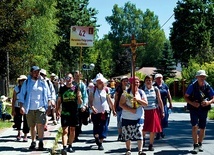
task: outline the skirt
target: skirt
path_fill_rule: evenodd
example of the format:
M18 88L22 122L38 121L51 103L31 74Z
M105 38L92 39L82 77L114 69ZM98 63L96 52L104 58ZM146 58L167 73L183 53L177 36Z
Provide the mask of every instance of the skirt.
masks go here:
M159 111L156 107L156 109L147 110L143 110L145 111L145 117L143 131L148 132L153 132L157 133L158 132L162 132L161 121L160 114L159 116Z

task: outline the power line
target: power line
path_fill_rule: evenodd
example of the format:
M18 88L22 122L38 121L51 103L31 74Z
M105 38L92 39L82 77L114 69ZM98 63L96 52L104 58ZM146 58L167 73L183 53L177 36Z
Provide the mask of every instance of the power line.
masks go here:
M166 19L168 20L160 27L163 28L174 15L174 12L169 18L170 19Z

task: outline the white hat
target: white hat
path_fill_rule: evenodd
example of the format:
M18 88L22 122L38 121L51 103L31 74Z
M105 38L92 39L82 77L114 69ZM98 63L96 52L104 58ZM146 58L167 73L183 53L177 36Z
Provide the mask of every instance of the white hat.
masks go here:
M1 101L5 101L9 98L4 95L1 96Z
M196 77L199 76L208 76L205 71L206 70L199 70L198 72L197 70Z
M129 79L128 78L127 76L122 76L121 79L121 81L125 79Z
M24 75L20 75L17 79L17 83L19 80L26 80L27 78L28 77Z
M47 73L45 69L41 69L40 72L41 73L45 75L47 75Z
M95 76L97 77L93 80L93 83L97 84L95 83L99 80L100 80L104 83L107 83L109 81L100 73L99 73Z
M155 75L155 79L160 77L163 78L162 74L158 74L160 73L156 74Z
M51 72L51 76L54 77L57 75L53 73L52 74Z

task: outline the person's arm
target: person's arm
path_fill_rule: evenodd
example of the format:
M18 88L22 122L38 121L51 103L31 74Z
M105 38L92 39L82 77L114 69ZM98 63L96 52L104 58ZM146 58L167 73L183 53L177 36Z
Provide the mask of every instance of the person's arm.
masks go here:
M192 84L190 85L189 85L186 92L184 96L184 98L186 102L194 107L198 108L200 105L200 103L198 101L194 100L190 100L190 98L189 98L193 91L193 84Z
M169 108L172 109L173 108L172 103L172 99L170 91L168 87L167 88L167 97L169 104Z
M157 87L156 92L157 97L158 101L158 104L161 110L161 113L164 118L165 115L164 108L163 104L160 93L159 89Z
M114 100L114 109L116 110L119 97L118 94L117 90L115 93ZM115 110L115 112L116 112L116 111Z
M135 114L136 113L136 109L129 107L126 103L126 97L123 95L122 95L119 102L119 106L124 110L130 111L130 112Z
M134 100L132 101L137 102L138 102L138 104L142 105L144 107L148 105L147 97L146 96L144 92L142 91L144 90L140 90L142 94L142 95L141 99L139 99L135 97L134 96Z
M61 103L62 101L60 93L57 100L56 108L56 112L57 116L60 116L61 112Z
M16 115L15 110L15 103L17 99L16 94L15 88L13 91L12 104L12 113L11 111L12 116L15 116Z
M94 114L95 113L96 114L98 112L96 108L95 108L93 104L94 96L94 92L93 92L95 88L94 87L92 91L92 89L90 90L89 91L89 103L90 107Z

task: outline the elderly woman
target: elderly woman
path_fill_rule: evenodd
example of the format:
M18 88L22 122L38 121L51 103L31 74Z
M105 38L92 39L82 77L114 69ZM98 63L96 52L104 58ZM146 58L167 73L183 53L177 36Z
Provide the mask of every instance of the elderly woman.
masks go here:
M162 131L161 124L159 116L159 109L161 112L161 116L163 119L164 115L163 102L162 102L159 89L158 88L153 86L152 84L153 80L152 76L147 75L144 80L145 86L144 90L147 97L148 102L148 106L144 108L145 112L145 121L143 130L144 138L144 145L145 143L145 136L146 132L150 132L150 143L148 149L150 151L154 151L153 145L154 141L155 133L161 132Z
M144 111L143 107L147 106L147 99L145 94L142 90L138 89L140 83L139 82L139 78L135 77L136 78L130 78L129 81L131 83L131 87L124 92L121 97L120 100L119 104L122 109L122 131L125 141L127 150L126 155L130 155L131 153L131 140L137 140L138 146L138 155L143 155L146 153L142 152L143 138L143 134L142 134L144 119ZM135 83L135 85L132 84Z
M109 92L110 92L108 88L105 85L107 81L107 79L103 77L104 76L100 73L96 75L96 77L93 82L97 85L89 91L89 102L92 112L91 116L93 124L93 132L95 139L95 141L98 146L98 150L104 150L102 143L103 143L103 139L106 138L108 129L108 125L110 117L110 112L111 108L115 112L113 104L110 98Z
M27 136L27 135L29 132L29 128L27 123L26 114L24 114L24 115L20 113L20 107L18 102L19 96L18 96L21 90L21 87L23 83L27 78L25 75L20 75L17 79L18 84L14 87L12 102L12 114L14 117L14 121L16 129L17 127L18 134L16 138L17 141L20 141L21 139L21 132L22 116L23 118L23 132L24 134L23 141L26 142L28 141Z
M162 128L162 132L156 134L156 139L160 139L160 137L164 138L165 134L164 135L163 128L164 128L168 127L169 109L172 109L172 100L170 92L168 86L164 83L163 82L163 78L162 74L156 74L155 77L155 81L154 86L158 86L156 87L160 90L161 98L163 103L165 116L161 121ZM167 98L169 102L169 106L168 108L167 102Z

